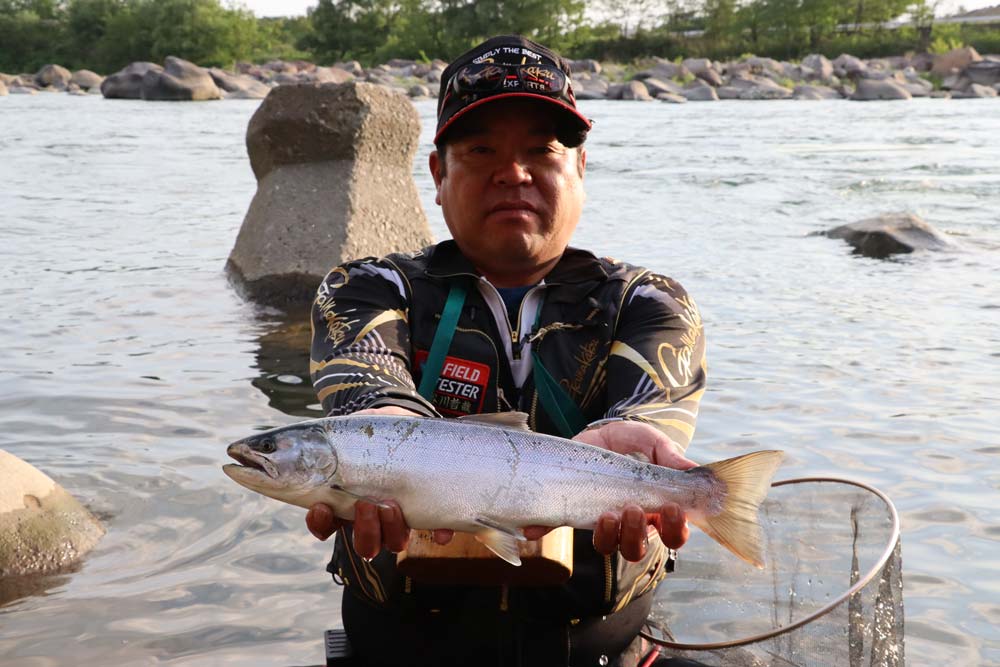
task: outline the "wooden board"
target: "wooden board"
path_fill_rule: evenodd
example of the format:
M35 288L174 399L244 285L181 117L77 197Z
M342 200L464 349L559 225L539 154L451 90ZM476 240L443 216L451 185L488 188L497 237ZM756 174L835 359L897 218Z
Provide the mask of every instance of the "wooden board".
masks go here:
M561 527L552 531L539 540L520 543L519 550L522 566L516 567L499 558L467 533L456 533L449 545L441 546L433 541L431 531L413 531L407 550L397 554L397 565L400 571L417 582L444 585L491 585L550 586L562 584L573 574L573 528Z

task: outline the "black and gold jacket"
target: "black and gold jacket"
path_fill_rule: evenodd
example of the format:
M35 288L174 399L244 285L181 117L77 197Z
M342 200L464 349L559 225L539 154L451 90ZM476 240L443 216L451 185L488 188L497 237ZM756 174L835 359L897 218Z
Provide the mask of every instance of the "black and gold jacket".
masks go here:
M327 415L345 414L365 408L396 404L432 417L519 410L527 412L532 430L559 435L538 401L531 372L531 349L590 421L617 417L644 421L662 430L684 451L690 442L705 382L705 345L700 315L694 302L677 282L640 268L570 248L544 280L524 297L517 322L511 322L497 290L477 273L452 240L416 252L353 261L332 270L319 288L312 312L313 333L310 370L314 387ZM574 572L563 598L570 615L611 613L653 587L663 576L664 549L657 539L640 564L600 555L591 548L589 531L577 531ZM392 571L395 559L384 553L369 564L356 556L348 537L341 541L332 570L348 580L349 588L375 604L390 604L398 589L411 589L410 582L396 582ZM467 297L431 402L415 391L452 281L468 281Z

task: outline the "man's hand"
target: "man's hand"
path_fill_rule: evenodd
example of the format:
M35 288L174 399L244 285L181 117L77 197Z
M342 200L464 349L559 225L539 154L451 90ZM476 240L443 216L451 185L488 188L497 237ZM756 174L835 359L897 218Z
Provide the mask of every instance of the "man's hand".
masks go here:
M410 530L397 503L391 500L385 500L386 508L382 508L364 501L358 501L355 505L355 518L353 523L355 551L364 558L374 558L383 547L395 552L403 551L408 543ZM342 526L348 522L337 517L327 504L317 503L310 507L306 516L306 524L311 533L319 540L326 540ZM362 415L423 416L410 410L394 406L385 406L357 411L353 415ZM433 535L436 542L444 544L451 540L453 530L436 530Z
M638 561L645 555L648 538L647 533L647 523L654 525L659 532L663 543L669 548L678 549L688 540L689 531L684 514L678 505L670 503L660 508L656 514L647 516L638 505L627 505L622 512L606 512L599 517L594 529L594 547L601 554L611 554L618 548L627 561ZM663 433L650 425L635 421L619 421L609 423L594 429L586 430L575 436L574 440L626 455L638 455L654 464L684 471L697 465L678 451L671 440Z

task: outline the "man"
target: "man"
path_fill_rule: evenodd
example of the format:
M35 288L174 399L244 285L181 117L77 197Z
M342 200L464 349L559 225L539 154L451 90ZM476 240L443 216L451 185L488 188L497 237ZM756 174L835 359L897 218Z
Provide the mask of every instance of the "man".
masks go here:
M586 154L582 145L592 123L577 111L566 61L542 46L515 35L491 38L455 60L442 75L435 146L428 162L452 239L417 253L351 262L333 270L320 288L313 309L312 379L327 414L368 413L433 417L516 410L528 413L530 427L678 469L695 465L682 455L690 440L705 379L704 342L698 309L679 284L645 270L567 247L583 209ZM564 587L523 590L420 586L397 575L394 555L408 544L405 509L385 498L388 509L358 501L353 525L339 521L325 504L310 508L307 526L321 540L340 530L330 571L347 582L343 606L345 629L365 660L379 664L458 664L471 661L505 664L607 664L627 652L648 613L654 588L664 576L667 550L681 547L689 535L682 511L672 504L648 518L637 505L598 517L594 531L575 531L574 574ZM539 539L550 527L523 527L527 539ZM446 545L452 532L438 529L434 541Z

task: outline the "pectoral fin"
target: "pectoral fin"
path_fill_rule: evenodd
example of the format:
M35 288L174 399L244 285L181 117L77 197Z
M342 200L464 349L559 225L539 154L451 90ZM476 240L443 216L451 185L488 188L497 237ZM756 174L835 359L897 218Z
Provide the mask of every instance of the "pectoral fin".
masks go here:
M475 521L481 528L474 532L474 537L493 553L507 562L515 566L521 566L519 555L518 543L527 541L523 535L515 529L501 524L486 517L477 517Z

